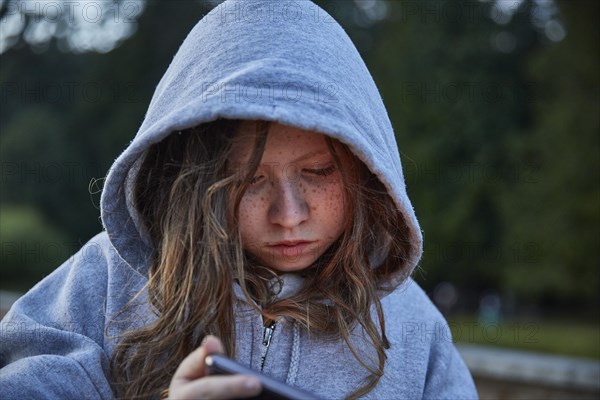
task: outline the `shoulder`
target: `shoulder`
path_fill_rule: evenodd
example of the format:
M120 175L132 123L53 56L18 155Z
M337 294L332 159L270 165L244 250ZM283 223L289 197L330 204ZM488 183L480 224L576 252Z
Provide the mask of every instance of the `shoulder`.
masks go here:
M111 243L106 232L101 232L92 238L50 274L44 278L13 304L7 316L27 315L30 319L42 324L50 324L67 319L69 323L73 321L94 320L103 321L107 303L107 297L110 296L111 286L120 285L125 281L132 282L130 269L118 255Z
M12 307L0 323L0 378L0 384L5 386L9 398L112 398L112 392L107 378L108 354L105 347L105 315L109 269L115 258L106 234L99 234L83 245L81 249L14 303ZM34 385L30 383L41 376L45 378Z
M381 300L384 310L386 331L391 347L387 352L388 360L384 377L382 381L393 386L392 382L407 374L411 376L407 385L411 390L411 396L425 398L476 398L477 394L469 371L455 348L451 332L445 319L423 290L413 279L409 278L391 293Z
M382 305L386 314L386 318L391 318L392 320L421 321L444 322L445 319L418 283L411 278L409 278L400 285L392 292L382 299Z
M452 334L444 317L419 285L411 278L409 278L381 301L385 317L386 333L391 343L395 343L397 347L404 348L404 351L419 353L426 360L430 352L441 344L453 344Z
M38 295L47 296L55 293L58 289L64 293L80 293L84 297L100 290L105 291L109 274L109 270L119 265L119 258L106 233L102 232L93 237L51 273L34 286L24 297L30 297Z
M61 287L61 290L81 288L85 291L91 287L105 284L108 266L114 258L112 247L105 232L102 232L93 237L76 252L67 259L58 267L34 286L23 298L30 298L39 295L54 293Z

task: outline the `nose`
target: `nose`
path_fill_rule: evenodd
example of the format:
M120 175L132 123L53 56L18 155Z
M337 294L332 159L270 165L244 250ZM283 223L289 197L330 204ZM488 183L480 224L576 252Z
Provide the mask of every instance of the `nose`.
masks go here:
M308 219L309 215L309 205L308 205L302 189L297 182L288 182L280 182L274 185L272 189L271 202L268 214L270 222L281 226L285 228L293 228L299 225L303 222Z

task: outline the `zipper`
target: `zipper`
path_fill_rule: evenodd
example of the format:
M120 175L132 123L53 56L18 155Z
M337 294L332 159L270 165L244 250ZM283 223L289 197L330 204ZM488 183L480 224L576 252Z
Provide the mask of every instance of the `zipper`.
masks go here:
M268 350L272 340L274 329L275 331L276 322L274 321L268 325L264 327L263 337L262 342L261 360L260 369L262 373L264 366Z

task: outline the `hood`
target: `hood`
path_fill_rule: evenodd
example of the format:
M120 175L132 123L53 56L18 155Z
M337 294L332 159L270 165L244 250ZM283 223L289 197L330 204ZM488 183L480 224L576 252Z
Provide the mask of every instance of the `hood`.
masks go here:
M403 215L409 230L409 238L413 245L409 260L411 270L416 266L422 254L422 235L411 204L407 196L398 148L391 124L377 87L353 43L338 23L323 10L308 0L285 2L277 0L237 0L223 2L199 21L184 41L157 87L144 120L134 139L114 163L106 178L101 200L101 216L103 225L119 255L135 269L144 274L153 251L144 228L131 204L132 185L136 172L136 162L149 146L160 141L174 131L188 128L220 118L266 120L326 134L346 144L383 183ZM404 279L398 275L397 282L388 282L394 287Z

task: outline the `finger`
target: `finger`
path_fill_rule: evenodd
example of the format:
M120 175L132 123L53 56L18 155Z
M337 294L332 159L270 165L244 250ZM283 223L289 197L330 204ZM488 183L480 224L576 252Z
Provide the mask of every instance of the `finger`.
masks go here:
M217 337L210 335L205 338L203 345L205 349L206 353L206 355L215 354L217 353L222 354L224 353L224 349L222 343Z
M205 366L205 357L210 354L223 353L223 347L219 339L213 336L206 336L202 345L191 353L181 362L174 375L172 380L193 380L204 376L207 374Z
M218 376L210 376L187 383L178 390L178 398L187 399L221 399L244 398L252 397L257 395L263 390L259 380L255 377L244 375L222 375Z

